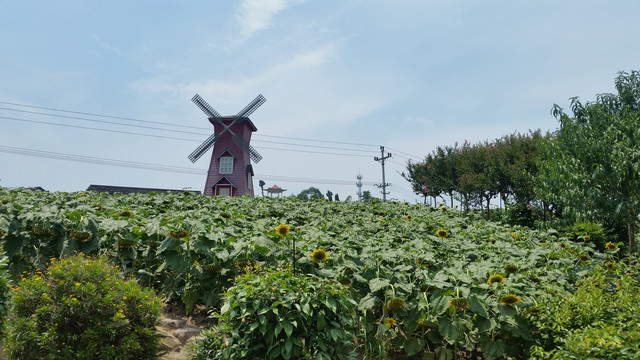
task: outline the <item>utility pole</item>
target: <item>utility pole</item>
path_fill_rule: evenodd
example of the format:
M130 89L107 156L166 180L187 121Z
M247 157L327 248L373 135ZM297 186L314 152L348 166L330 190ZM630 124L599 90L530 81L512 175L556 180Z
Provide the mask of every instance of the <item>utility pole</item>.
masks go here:
M357 180L356 186L358 187L357 195L358 197L358 201L362 201L362 180L363 176L359 173L356 178L357 178L358 182Z
M381 153L381 157L374 157L374 160L377 161L381 162L382 168L382 184L376 184L376 186L382 188L383 200L384 201L386 201L386 195L390 193L386 191L386 187L392 185L385 182L385 167L384 169L385 161L386 159L391 158L392 154L391 153L387 153L386 157L385 155L385 151L384 146L380 146Z

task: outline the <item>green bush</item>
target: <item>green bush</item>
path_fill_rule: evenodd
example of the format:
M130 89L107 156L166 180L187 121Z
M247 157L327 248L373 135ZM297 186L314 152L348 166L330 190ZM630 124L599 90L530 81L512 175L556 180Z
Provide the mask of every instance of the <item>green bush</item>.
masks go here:
M580 283L575 293L565 296L556 295L537 305L531 317L538 332L542 337L541 346L534 348L533 359L604 359L619 360L640 358L640 331L637 325L640 321L640 299L638 295L640 288L637 269L619 263L609 262L599 267Z
M150 359L155 357L159 339L155 327L160 318L161 302L151 290L141 288L132 280L127 280L120 276L117 267L110 266L103 257L93 258L80 255L57 260L52 259L46 271L27 274L13 291L11 302L11 314L7 320L6 350L10 359Z
M196 344L194 360L217 359L301 359L305 358L322 359L354 359L355 355L352 351L356 346L354 342L354 332L355 303L349 296L347 289L336 281L321 279L306 275L295 275L288 271L266 271L257 273L249 273L239 277L236 282L225 295L225 302L219 314L214 314L219 320L218 324L205 332L205 338Z
M4 321L8 311L8 301L10 297L9 288L9 276L7 268L8 268L8 260L4 253L2 248L2 244L0 242L0 339L2 339L4 332Z

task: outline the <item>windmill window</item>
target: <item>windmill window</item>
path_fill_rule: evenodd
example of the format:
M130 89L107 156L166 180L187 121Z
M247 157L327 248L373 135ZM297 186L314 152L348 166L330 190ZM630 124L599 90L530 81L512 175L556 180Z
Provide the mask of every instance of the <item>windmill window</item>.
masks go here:
M252 175L249 171L247 174L247 186L249 190L253 190L253 183L252 185L253 179Z
M224 157L220 157L220 161L219 174L232 174L233 172L233 168L234 158L230 156L222 156Z

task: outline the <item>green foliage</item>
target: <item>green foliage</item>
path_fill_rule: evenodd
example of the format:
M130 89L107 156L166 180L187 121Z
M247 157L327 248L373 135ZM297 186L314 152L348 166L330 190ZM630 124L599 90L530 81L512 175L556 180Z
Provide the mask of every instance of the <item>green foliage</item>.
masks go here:
M640 331L637 325L640 321L640 299L637 295L640 290L637 268L611 261L605 265L599 266L584 279L580 281L575 292L566 294L559 293L544 299L541 303L530 310L532 322L538 331L543 334L546 341L543 345L535 348L534 354L536 359L609 359L613 360L636 359L640 358Z
M0 241L0 340L2 339L4 332L4 322L8 312L8 302L10 297L9 286L8 260L4 253L2 248L2 244ZM0 233L0 239L4 234Z
M577 219L587 219L604 220L608 218L629 225L629 242L631 251L635 251L635 238L634 233L640 211L640 72L634 71L628 74L621 71L615 81L618 94L599 94L595 102L581 103L578 98L573 98L571 104L573 118L566 114L556 104L553 111L560 123L560 128L556 133L555 139L548 144L539 179L541 194L547 200L561 204L564 214Z
M290 271L276 271L266 270L246 274L237 278L236 283L225 295L225 302L219 314L215 315L220 322L205 334L205 338L197 346L193 360L220 359L301 359L305 358L322 359L355 359L355 354L351 351L355 348L354 339L355 303L351 299L346 288L335 281L321 279L311 276L295 275Z
M411 183L414 192L433 199L437 204L437 198L446 194L452 199L455 194L467 210L472 207L486 208L489 213L490 203L494 196L499 195L505 204L509 198L516 204L529 205L534 199L533 180L538 171L536 161L539 154L537 144L543 137L539 130L525 134L513 134L497 139L493 142L484 142L473 145L466 142L460 147L439 147L425 158L423 162L407 164L407 172L401 175Z
M569 241L552 230L536 230L491 222L475 216L463 217L455 210L435 211L432 207L380 201L362 202L300 201L295 198L244 198L193 196L178 194L121 195L32 192L0 189L0 197L10 201L0 204L0 229L12 272L18 276L27 269L43 269L48 260L43 254L55 257L78 250L90 254L104 254L125 273L154 288L169 301L182 302L189 310L200 304L221 308L220 295L228 290L235 278L258 265L270 268L290 267L294 238L296 249L296 270L298 274L334 280L348 287L350 297L358 304L356 336L358 340L357 352L367 359L408 355L421 357L447 356L463 349L470 355L494 359L526 356L530 345L539 343L539 333L531 333L529 322L522 316L538 297L552 291L565 294L581 276L607 256L619 256L620 249L598 251L592 242ZM509 307L500 304L500 299L512 294L523 301ZM311 254L320 248L327 253L326 261L313 262ZM288 237L279 236L276 230L280 223L290 227ZM406 303L400 308L386 306L395 297ZM499 274L504 278L502 282L489 284L488 279ZM438 230L444 230L449 236L437 237ZM455 311L448 304L453 300L458 306ZM129 216L120 216L127 209Z
M299 200L324 199L324 197L322 193L319 189L314 187L310 187L310 188L304 190L299 194L296 196Z
M107 264L102 257L92 258L80 255L57 260L53 259L46 271L27 274L13 291L11 314L7 321L7 333L5 345L9 359L153 359L157 351L158 339L155 328L160 318L161 303L152 290L140 288L133 280L124 280L115 268Z

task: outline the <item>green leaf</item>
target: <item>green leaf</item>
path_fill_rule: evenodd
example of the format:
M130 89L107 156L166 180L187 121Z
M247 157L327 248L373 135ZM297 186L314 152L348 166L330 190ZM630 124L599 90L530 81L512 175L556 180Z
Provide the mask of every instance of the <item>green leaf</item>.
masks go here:
M446 317L443 317L439 319L438 329L440 333L445 339L448 343L452 344L459 338L462 333L462 329L461 329L460 325L450 319Z
M359 301L358 308L359 308L363 310L369 310L373 308L375 306L377 298L371 292L364 297Z
M488 336L482 335L479 342L482 352L482 354L490 360L496 359L504 355L505 351L505 343L500 339L494 341Z
M290 337L293 331L293 325L289 322L285 320L284 322L283 320L283 325L285 332L288 337Z
M389 280L377 278L376 278L369 280L369 286L372 293L374 293L379 290L386 288L390 284Z
M406 341L404 345L404 349L408 356L412 356L420 352L424 346L425 344L423 339L411 337Z
M326 321L325 317L323 313L321 313L318 315L317 322L317 328L318 330L322 330L326 325Z

